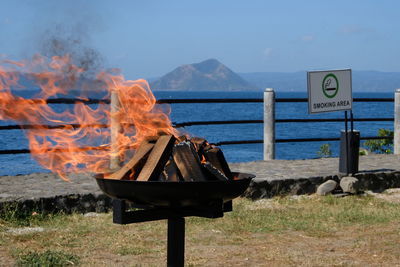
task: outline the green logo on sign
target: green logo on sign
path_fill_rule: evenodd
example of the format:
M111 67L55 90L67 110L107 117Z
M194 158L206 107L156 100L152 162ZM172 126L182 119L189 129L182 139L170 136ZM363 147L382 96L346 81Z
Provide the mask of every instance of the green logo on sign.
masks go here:
M325 76L322 82L322 90L325 96L329 98L331 98L335 97L338 92L339 88L339 83L337 78L334 74L330 73Z

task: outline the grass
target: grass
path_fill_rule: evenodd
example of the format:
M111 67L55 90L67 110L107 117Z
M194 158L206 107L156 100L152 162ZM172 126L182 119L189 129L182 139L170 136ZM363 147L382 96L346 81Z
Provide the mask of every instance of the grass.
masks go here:
M227 215L228 220L215 221L215 225L219 230L237 232L280 232L288 230L303 231L311 235L318 233L326 235L334 233L336 228L354 225L364 226L390 222L400 218L400 209L398 204L393 204L377 200L372 197L359 197L355 196L344 198L338 198L331 196L327 196L322 198L317 197L310 199L297 200L289 198L276 198L272 200L260 200L266 205L258 204L254 205L250 202L245 200L236 203L235 212ZM203 223L205 219L194 219L199 223Z
M64 213L42 213L35 211L26 211L18 205L12 204L4 204L0 210L0 228L4 225L25 226L37 225L41 222L52 220L56 217L62 216Z
M245 199L234 200L234 211L219 219L186 218L186 266L219 266L223 265L242 266L265 266L266 261L275 266L300 265L343 265L347 266L362 265L388 265L400 262L400 204L386 202L369 196L353 196L342 198L313 196L296 199L288 197L270 199L253 202ZM67 215L63 214L35 214L20 216L17 211L10 209L0 216L0 258L5 259L0 266L34 266L37 262L42 263L36 266L46 266L44 262L49 259L64 265L48 265L52 266L64 266L70 262L84 266L156 266L165 265L166 253L166 221L160 221L126 225L113 225L111 213L88 217L78 214ZM20 234L16 234L9 230L26 226L33 227L42 227L45 231ZM30 265L21 265L24 261L33 263Z
M60 267L73 265L77 265L79 262L79 258L74 255L57 251L47 250L43 252L32 252L24 253L19 255L15 264L16 267Z

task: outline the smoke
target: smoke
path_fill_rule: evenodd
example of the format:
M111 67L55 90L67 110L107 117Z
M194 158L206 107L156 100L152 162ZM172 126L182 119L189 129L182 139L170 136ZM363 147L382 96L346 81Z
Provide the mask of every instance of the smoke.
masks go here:
M56 56L62 57L66 55L70 56L73 64L83 70L83 76L88 79L95 78L93 75L103 68L103 63L104 61L102 55L95 49L89 45L89 39L90 35L84 28L79 25L72 26L59 24L50 29L48 29L43 33L41 41L39 53L50 58Z
M102 54L98 51L93 43L93 36L104 29L104 25L100 10L104 10L101 6L101 1L83 1L35 1L30 7L33 13L34 21L29 35L31 35L30 50L33 55L38 53L50 59L56 56L60 57L69 56L72 64L78 67L83 72L79 72L79 77L70 76L70 80L66 84L73 89L78 89L86 95L85 92L102 90L104 84L96 78L96 74L105 69L105 60Z

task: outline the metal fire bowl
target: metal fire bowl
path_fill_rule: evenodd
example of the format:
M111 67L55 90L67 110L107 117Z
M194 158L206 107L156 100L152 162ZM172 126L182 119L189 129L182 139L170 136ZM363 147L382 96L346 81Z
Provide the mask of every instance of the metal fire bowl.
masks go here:
M222 200L226 202L240 196L247 188L251 180L255 175L244 173L234 173L234 179L226 181L196 181L174 182L150 181L138 181L120 180L104 179L102 173L95 176L97 182L101 190L107 195L113 198L127 200L135 204L156 207L180 207L204 205L216 200Z

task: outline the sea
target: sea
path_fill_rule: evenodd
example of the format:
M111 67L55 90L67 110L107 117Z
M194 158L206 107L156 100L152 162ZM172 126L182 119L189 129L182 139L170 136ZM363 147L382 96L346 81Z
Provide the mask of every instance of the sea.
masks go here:
M172 122L177 123L196 121L227 120L263 120L263 103L215 103L207 104L199 103L197 104L170 104L169 109ZM179 130L192 136L203 137L213 144L222 141L251 140L263 140L263 124L237 124L188 126ZM343 122L320 122L316 123L276 123L276 139L302 138L321 138L338 137L345 126ZM308 159L317 158L321 145L329 144L334 157L339 155L339 141L331 141L317 142L276 143L276 159ZM49 172L40 166L27 154L9 154L0 156L0 175L21 175L36 172ZM316 114L308 114L308 105L305 101L300 103L276 103L276 119L291 119L344 118L344 111ZM263 92L186 92L156 91L154 93L157 99L210 98L263 98ZM241 144L239 145L225 145L221 147L228 162L245 162L263 160L263 144ZM353 102L353 118L394 118L394 104L390 102ZM0 150L11 149L25 149L29 146L22 130L1 130L0 135ZM354 129L360 131L361 136L376 136L379 129L384 128L393 130L393 122L354 122ZM353 92L353 98L393 98L395 93L387 92L382 93L372 92L364 93L360 92ZM307 92L276 92L276 98L307 98ZM25 97L29 97L33 95L32 91L19 91L18 94ZM16 124L11 121L0 121L0 125ZM54 109L62 109L64 105L54 105Z

